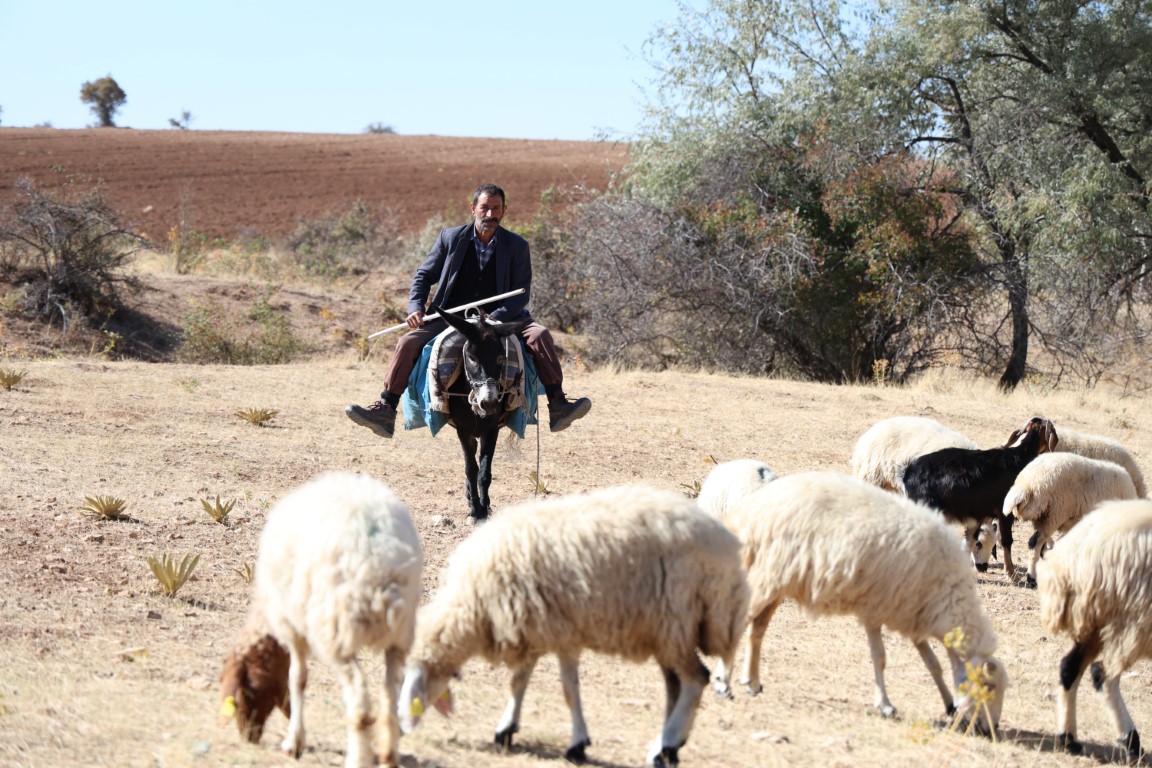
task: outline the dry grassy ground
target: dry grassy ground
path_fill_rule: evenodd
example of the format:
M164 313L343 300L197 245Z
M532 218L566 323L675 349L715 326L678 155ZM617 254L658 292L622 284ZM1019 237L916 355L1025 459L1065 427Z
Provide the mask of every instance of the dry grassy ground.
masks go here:
M370 401L380 388L384 362L376 356L362 363L350 352L295 366L238 368L103 362L94 358L15 363L29 374L15 390L0 392L0 764L7 766L281 766L294 764L275 750L287 722L275 714L261 745L251 746L217 723L219 661L244 621L248 586L238 571L255 559L257 539L268 509L291 488L326 469L358 470L387 480L410 505L427 551L426 590L432 588L448 553L467 534L460 453L452 433L404 432L385 442L344 419L343 404ZM534 470L553 494L636 480L684 490L708 472L708 458L762 457L779 473L845 468L856 437L877 420L900 413L928 415L991 447L1031 415L1125 441L1146 469L1152 469L1152 425L1146 400L1117 400L1106 392L1052 393L1028 388L1004 397L988 385L945 376L908 388L842 387L684 372L615 372L568 364L569 391L595 401L591 415L562 434L543 433L497 450L493 499L497 510L532 495ZM850 618L812 619L786 605L767 632L765 694L720 702L707 693L690 742L680 753L684 766L1088 765L1112 760L1112 728L1087 685L1083 686L1080 731L1089 755L1079 759L1052 752L1056 664L1068 645L1039 627L1036 592L1010 585L996 563L979 586L1000 637L1000 654L1011 674L1000 743L952 736L938 727L943 707L912 646L890 636L888 682L901 716L888 722L871 713L871 669L863 630ZM506 673L473 661L456 687L457 715L448 721L432 714L402 745L405 766L513 767L560 764L569 724L554 664L542 664L530 689L516 748L502 755L490 743L507 691ZM638 766L662 718L662 680L656 668L589 655L582 671L594 766ZM341 766L344 738L340 693L327 672L313 664L306 711L310 746L299 765ZM172 599L161 595L144 559L164 553L201 555L195 577ZM1142 662L1122 683L1137 725L1152 734L1152 667ZM128 499L129 522L102 522L80 514L83 496L106 493ZM239 499L227 526L214 523L201 509L200 498ZM255 427L232 415L247 406L278 409L271 426ZM373 657L366 665L374 686L381 682L382 665ZM456 522L436 525L437 514Z

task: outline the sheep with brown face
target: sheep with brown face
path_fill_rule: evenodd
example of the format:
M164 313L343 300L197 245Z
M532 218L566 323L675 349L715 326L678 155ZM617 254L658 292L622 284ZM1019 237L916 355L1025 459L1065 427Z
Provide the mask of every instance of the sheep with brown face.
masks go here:
M287 718L290 713L288 685L289 653L270 635L264 634L250 644L243 644L227 656L221 676L221 724L234 717L240 736L253 743L260 742L266 722L273 710L280 709Z
M367 768L377 762L372 736L377 716L385 727L378 748L380 765L398 766L400 733L396 704L405 659L414 639L416 608L421 594L422 546L407 508L384 483L366 476L331 472L291 492L272 509L262 534L253 582L252 606L241 649L228 656L222 677L223 715L236 714L242 736L258 741L268 715L288 697L289 729L280 749L298 759L304 749L303 697L308 655L323 659L340 685L346 710L347 738L346 768ZM367 681L358 661L359 652L370 649L383 652L386 666L381 707L374 713Z

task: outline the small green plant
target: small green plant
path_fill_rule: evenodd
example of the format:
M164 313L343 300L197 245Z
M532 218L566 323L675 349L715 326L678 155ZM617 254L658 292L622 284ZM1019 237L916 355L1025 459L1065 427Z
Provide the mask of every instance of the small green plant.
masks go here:
M3 387L6 391L10 391L21 383L27 374L27 370L19 371L12 369L0 368L0 387Z
M147 561L153 573L160 584L164 594L169 597L174 597L177 592L190 577L198 564L200 556L186 555L179 563L165 552L159 559L149 556Z
M176 384L187 392L192 393L198 390L202 383L198 379L192 378L178 379Z
M213 503L206 499L201 499L201 503L206 512L218 523L225 523L227 517L232 510L236 503L235 499L225 503L222 503L219 495L217 495Z
M691 484L681 483L681 486L686 489L685 495L690 499L694 499L699 496L701 489L701 482L698 480L694 480Z
M80 509L84 513L99 519L110 520L121 520L127 517L126 511L127 503L124 499L111 496L96 495L84 497L85 505Z
M264 426L268 423L278 414L278 410L266 408L245 408L235 412L236 416L256 426Z
M245 562L238 567L234 567L232 570L242 577L246 583L251 584L254 576L254 569L251 563Z

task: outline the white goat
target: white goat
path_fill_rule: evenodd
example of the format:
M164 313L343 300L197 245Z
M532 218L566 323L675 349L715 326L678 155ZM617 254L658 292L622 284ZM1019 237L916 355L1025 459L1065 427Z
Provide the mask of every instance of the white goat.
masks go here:
M1059 664L1060 691L1057 701L1058 744L1076 755L1083 749L1076 739L1076 693L1084 671L1091 666L1093 685L1101 693L1114 722L1119 742L1125 746L1132 761L1140 758L1140 738L1120 693L1120 676L1138 660L1152 657L1152 514L1152 503L1146 500L1105 501L1057 541L1038 568L1040 617L1046 632L1069 634L1074 644Z
M416 609L420 598L423 555L420 540L405 505L381 482L362 475L329 473L307 483L283 498L270 512L260 540L249 623L244 636L257 642L248 650L228 656L222 681L223 715L251 711L247 717L266 718L274 702L257 708L237 707L238 696L248 700L287 688L290 700L288 733L280 748L298 758L304 750L303 696L309 652L329 666L342 688L347 715L346 767L373 766L371 697L356 654L366 647L385 653L386 676L381 714L386 724L379 755L382 765L399 766L396 698L407 653L414 639ZM238 721L242 732L258 740L263 721L256 723ZM283 652L265 636L270 636L286 647L290 662L283 664Z
M613 654L638 662L653 656L664 675L666 690L665 721L661 735L651 744L646 758L649 765L675 764L679 749L687 740L708 674L695 649L730 663L745 625L749 590L739 563L739 542L724 526L679 493L638 486L624 486L577 495L525 503L502 512L464 541L451 557L437 594L419 614L418 632L401 693L401 719L406 732L417 725L428 701L445 715L450 711L449 681L469 658L479 656L512 669L511 696L496 731L496 742L507 747L519 728L522 701L533 667L541 656L554 652L559 657L562 683L573 723L566 759L582 762L590 742L580 703L577 662L583 649Z
M743 542L742 555L752 593L749 613L751 632L741 680L754 693L760 692L759 664L762 639L778 605L791 598L813 614L854 614L865 628L873 661L877 708L885 717L896 713L886 693L883 675L886 659L881 630L884 625L908 637L919 652L951 714L956 705L927 639L942 639L959 628L962 640L946 644L957 687L967 679L966 661L970 661L992 696L978 714L983 728L996 729L1008 680L1001 663L992 657L997 639L978 597L974 575L948 526L938 512L848 476L829 472L812 472L782 477L739 501L730 512L729 524ZM728 688L728 670L721 667L717 676L721 692Z
M1059 452L1069 452L1090 458L1114 462L1125 468L1132 480L1138 497L1143 498L1147 497L1147 489L1142 472L1131 453L1120 443L1113 439L1097 435L1082 433L1066 428L1061 428L1059 442L1055 450Z
M1023 468L1004 499L1003 514L1033 523L1035 533L1029 541L1029 547L1033 549L1031 563L1026 578L1026 585L1036 587L1036 565L1055 534L1066 532L1101 502L1108 500L1135 499L1137 495L1131 478L1124 468L1110 461L1100 461L1072 453L1043 453Z

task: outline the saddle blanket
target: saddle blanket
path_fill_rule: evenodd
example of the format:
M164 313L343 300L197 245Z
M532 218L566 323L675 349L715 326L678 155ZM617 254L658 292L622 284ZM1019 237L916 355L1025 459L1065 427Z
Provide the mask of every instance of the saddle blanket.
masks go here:
M444 425L450 423L447 390L463 372L462 349L465 337L449 328L426 344L411 374L402 401L404 428L410 430L427 426L434 437ZM537 423L537 404L540 388L533 360L518 336L505 337L507 362L501 378L506 387L516 384L508 403L508 414L505 425L523 439L526 425Z

